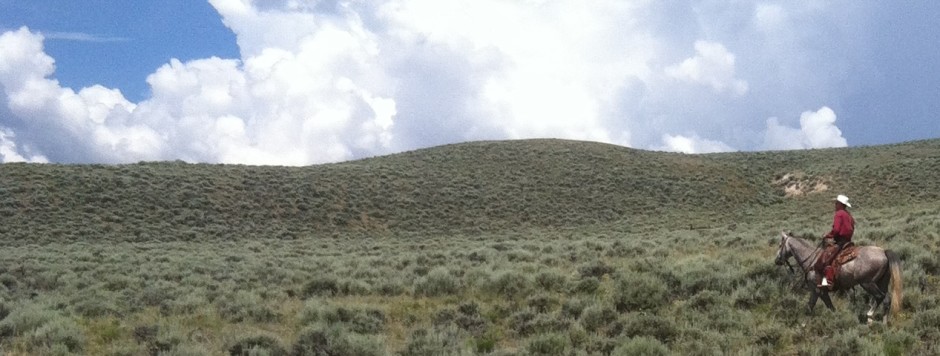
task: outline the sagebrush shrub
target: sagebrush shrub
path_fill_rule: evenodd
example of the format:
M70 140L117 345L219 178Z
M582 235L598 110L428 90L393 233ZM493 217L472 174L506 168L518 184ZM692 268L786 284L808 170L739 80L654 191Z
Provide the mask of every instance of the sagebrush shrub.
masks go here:
M705 290L690 297L687 302L687 306L695 310L702 311L708 310L721 303L726 296L720 294L719 292L711 290Z
M515 270L508 270L500 272L491 279L489 286L489 290L493 293L499 296L512 299L516 298L529 292L532 287L532 280L525 274Z
M278 340L270 336L264 335L258 335L240 339L233 345L228 348L229 355L236 356L250 356L263 354L271 356L288 356L287 350L282 346Z
M648 311L657 309L669 302L669 291L660 282L650 275L644 274L629 274L622 276L617 283L613 296L613 303L618 312L637 311Z
M300 315L301 321L304 325L309 325L318 323L322 323L331 327L342 327L357 333L368 334L373 334L381 332L385 327L387 320L385 312L379 309L367 307L356 307L338 306L327 304L323 304L317 301L310 301L305 306Z
M622 335L630 337L643 336L648 336L656 339L664 343L672 342L678 336L679 332L677 327L674 322L660 315L652 314L641 313L627 315L622 318L623 324Z
M600 260L594 260L578 267L578 271L582 278L585 277L593 277L600 278L605 275L612 273L615 269L607 264Z
M530 297L526 300L526 304L535 311L539 313L546 313L554 309L558 303L557 298L543 293L541 293Z
M37 329L50 321L60 317L56 312L49 310L38 304L25 304L17 307L4 318L0 323L0 337L18 336L24 335Z
M319 276L314 276L306 283L302 289L302 295L306 298L317 296L331 296L339 294L340 290L339 283L335 276L325 275L326 276L317 275Z
M596 292L600 287L600 280L595 277L586 277L578 280L571 289L571 293L584 294L592 294Z
M421 328L413 330L406 341L405 348L399 353L403 356L424 356L455 355L460 354L463 339L458 330L451 327L436 328L426 329Z
M7 317L10 313L11 312L11 308L7 302L1 299L0 300L0 321L1 321Z
M532 322L535 318L537 314L530 310L525 309L516 312L509 316L509 320L508 324L511 330L517 335L524 336L532 334L535 331L533 327Z
M415 284L415 295L432 297L457 294L461 288L461 284L459 279L450 273L449 269L445 267L437 267L429 272L426 276L420 278Z
M580 321L581 324L586 330L594 332L606 327L617 319L618 313L611 307L604 305L593 305L584 309L581 314Z
M227 295L216 300L217 310L222 317L235 322L248 321L264 323L280 321L281 315L272 308L257 293L242 290L237 292L233 295Z
M554 333L539 335L529 340L526 349L529 355L538 356L561 356L566 355L570 347L569 341L566 335Z
M931 333L929 331L940 330L940 309L933 309L920 312L914 315L913 324L918 333L925 336Z
M321 325L314 325L306 328L301 331L291 350L291 354L295 356L320 356L324 355L337 356L380 356L385 354L384 348L379 338L372 336L358 334L339 327L325 327Z
M537 273L535 277L535 282L540 289L551 292L561 291L566 286L567 278L562 273L555 270L544 270Z
M653 356L661 355L665 356L670 354L669 348L664 343L654 338L641 336L632 338L619 346L616 347L611 354L613 356L632 356L636 355Z
M883 337L883 351L885 355L892 356L899 356L913 354L912 351L919 340L915 335L905 330L894 330L886 333Z
M82 351L85 343L85 337L80 327L73 321L63 317L59 317L51 320L30 333L28 337L32 346L38 348L53 345L64 345L70 353L78 353Z
M880 354L884 351L883 348L879 349L870 339L869 337L860 335L854 330L848 330L826 339L826 342L819 344L817 349L821 354L828 355L873 355Z
M572 298L567 300L563 303L559 312L561 317L573 319L578 319L587 305L587 303L581 299L577 298Z

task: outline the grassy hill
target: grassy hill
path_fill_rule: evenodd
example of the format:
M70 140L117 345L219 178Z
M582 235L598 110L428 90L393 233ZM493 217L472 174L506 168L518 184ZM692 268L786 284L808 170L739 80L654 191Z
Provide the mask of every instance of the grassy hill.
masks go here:
M883 206L940 200L940 185L935 178L940 171L940 141L924 141L888 146L805 151L691 155L644 151L603 144L557 140L526 140L458 144L343 163L294 168L173 163L147 163L124 165L53 165L7 164L0 167L0 232L7 240L48 241L107 239L138 241L266 237L295 238L309 234L349 231L380 233L436 231L489 231L525 227L569 227L603 223L628 223L638 226L661 224L676 219L694 227L721 225L764 207L787 212L838 193L848 194L861 206Z
M690 155L636 150L605 144L557 140L527 140L457 144L349 162L296 168L192 164L177 162L107 165L0 164L0 342L0 354L187 355L613 355L940 354L940 176L940 139L883 146L799 151ZM905 289L902 313L891 325L861 323L867 303L861 291L837 294L835 311L804 315L805 296L798 277L772 265L781 228L809 238L823 234L831 222L831 197L841 193L851 196L858 225L855 241L891 248L902 257Z

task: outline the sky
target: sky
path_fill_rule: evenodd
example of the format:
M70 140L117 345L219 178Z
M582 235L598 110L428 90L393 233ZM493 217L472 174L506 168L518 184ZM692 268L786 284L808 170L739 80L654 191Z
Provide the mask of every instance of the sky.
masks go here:
M104 1L0 0L0 162L109 163L174 160L192 162L296 166L349 160L467 141L537 138L557 138L603 142L641 149L690 153L805 149L886 144L940 137L940 1L883 2L844 0L771 1L715 0L369 0L226 0Z

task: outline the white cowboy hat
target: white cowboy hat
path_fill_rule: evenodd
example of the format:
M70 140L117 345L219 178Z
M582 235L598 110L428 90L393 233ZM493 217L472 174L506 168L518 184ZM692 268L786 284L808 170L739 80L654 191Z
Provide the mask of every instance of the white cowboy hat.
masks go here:
M847 196L843 195L838 195L837 197L832 200L837 201L841 203L847 207L851 208L852 207L850 203L849 204L849 199Z

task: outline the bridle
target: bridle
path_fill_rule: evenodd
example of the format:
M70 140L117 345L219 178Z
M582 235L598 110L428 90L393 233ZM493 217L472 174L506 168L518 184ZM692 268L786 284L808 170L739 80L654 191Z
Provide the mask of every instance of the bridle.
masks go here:
M788 242L791 237L788 233L784 233L780 243L779 251L783 251L784 247L786 247L786 254L781 255L779 252L777 260L782 260L782 263L788 268L791 275L795 274L795 270L789 262L789 257L792 256L803 272L804 281L808 281L808 272L804 265L807 261L817 258L822 250L822 245L818 245L815 250L803 259L799 260L792 252L792 249L788 243Z

